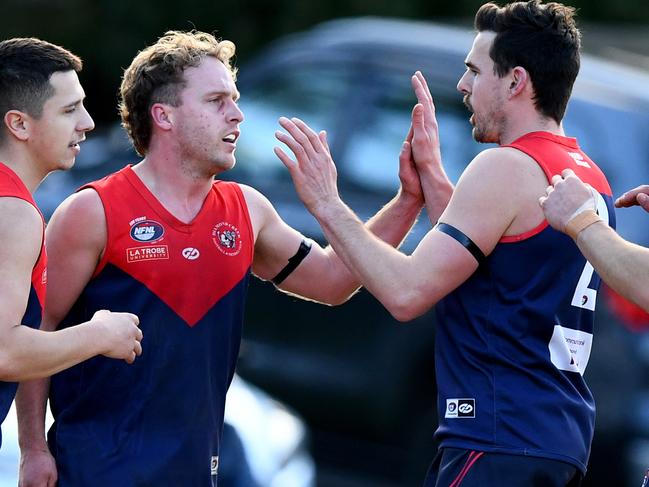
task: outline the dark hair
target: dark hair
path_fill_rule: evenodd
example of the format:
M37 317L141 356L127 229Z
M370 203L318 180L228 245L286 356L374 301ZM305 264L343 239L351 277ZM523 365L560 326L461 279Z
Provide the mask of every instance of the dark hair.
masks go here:
M31 116L38 119L42 114L44 103L54 94L54 90L50 83L50 79L53 73L73 70L78 73L83 68L81 59L64 48L36 38L15 38L0 42L0 114L3 118L9 110L19 110L27 113Z
M179 93L186 84L183 75L185 69L198 66L208 55L222 61L235 79L236 71L230 63L235 51L234 43L226 40L217 40L212 34L196 31L187 32L169 31L153 45L139 52L125 72L121 83L119 109L123 125L132 141L137 152L144 157L148 149L151 137L152 123L150 109L154 103L165 103L176 107L180 105Z
M492 3L485 4L478 11L475 18L475 27L477 31L492 31L496 33L489 55L494 62L495 73L502 78L514 67L520 66L527 70L531 79L535 95L534 100L536 108L544 115L560 123L564 115L580 65L580 52L581 36L574 19L575 9L555 2L543 4L538 0L532 0L524 2L516 2L500 7Z

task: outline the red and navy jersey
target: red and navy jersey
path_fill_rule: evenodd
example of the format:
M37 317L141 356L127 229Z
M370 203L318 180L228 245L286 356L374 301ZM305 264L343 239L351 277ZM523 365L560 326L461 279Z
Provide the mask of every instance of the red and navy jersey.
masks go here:
M216 180L205 199L200 211L191 223L181 222L162 206L129 166L101 180L87 185L98 193L104 208L107 228L106 248L94 274L66 319L64 325L89 319L96 310L128 311L138 315L143 333L143 353L133 365L99 356L56 375L52 379L50 397L55 422L48 435L51 450L57 461L60 487L87 485L131 487L143 485L170 486L211 486L218 455L226 393L232 378L239 349L246 291L253 254L254 238L246 203L238 184Z
M436 435L442 447L449 447L543 457L568 462L585 472L593 434L595 411L593 398L583 378L592 345L594 310L600 279L570 237L552 229L545 220L540 226L522 235L503 237L486 260L469 279L437 305L436 362L438 389L439 426ZM549 180L568 167L599 192L598 213L614 228L614 213L610 187L602 172L579 147L575 139L534 131L508 145L530 155L543 170Z
M47 258L44 243L44 220L42 220L42 237L40 254L32 270L30 291L26 310L21 323L36 329L40 326L45 298L47 273L46 275ZM0 197L12 197L21 199L33 205L43 218L30 192L15 172L0 162ZM0 382L0 423L4 420L14 398L18 384L13 382Z

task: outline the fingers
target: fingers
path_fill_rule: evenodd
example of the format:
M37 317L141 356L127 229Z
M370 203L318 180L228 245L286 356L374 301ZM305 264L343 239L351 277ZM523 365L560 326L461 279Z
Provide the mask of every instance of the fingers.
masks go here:
M137 315L130 313L126 313L134 322L136 326L139 326L140 322L139 318Z
M424 108L421 103L417 103L413 108L412 113L412 120L413 122L411 128L413 131L418 128L424 130Z
M638 194L636 198L638 203L645 211L649 212L649 195L645 193L638 193Z
M414 91L419 103L423 105L426 111L426 117L432 121L435 116L435 108L432 96L425 79L421 72L417 71L411 78L411 83Z
M273 150L275 154L280 160L287 168L290 172L296 167L297 163L290 158L282 149L278 147L274 147ZM277 138L277 136L278 132L275 134ZM280 140L278 136L279 141Z
M412 159L411 156L411 147L409 142L408 141L404 141L401 148L399 155L399 161L401 166L405 165L410 163Z
M643 203L643 201L646 201L645 198L649 193L649 185L642 185L628 191L618 198L615 202L615 207L628 207L638 205L642 206L646 211L647 209Z
M306 124L298 118L289 119L285 117L280 117L279 122L280 126L286 130L290 136L281 132L276 132L276 138L289 147L295 154L298 158L303 154L311 158L316 153L322 153L327 151L323 147L319 136Z
M322 145L328 154L331 155L330 149L328 145L327 136L327 132L323 130L321 130L318 135L319 138Z

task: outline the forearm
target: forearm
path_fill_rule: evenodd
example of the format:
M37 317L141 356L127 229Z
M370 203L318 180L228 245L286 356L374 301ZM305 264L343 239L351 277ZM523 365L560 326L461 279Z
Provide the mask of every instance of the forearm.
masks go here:
M22 381L46 377L77 364L102 352L102 342L97 340L96 324L85 323L80 325L53 332L36 330L23 325L12 326L0 335L0 380L7 381Z
M398 194L375 215L364 224L365 228L381 240L393 247L398 248L408 234L415 222L422 208L421 200L400 190ZM320 300L329 304L340 304L350 298L360 287L360 277L346 265L332 248L328 246L327 250L329 263L328 267L330 277L322 287L323 295Z
M398 319L402 314L403 303L408 301L408 294L416 290L416 286L409 281L410 276L416 276L408 268L410 264L410 258L394 249L387 243L372 235L364 225L342 201L338 201L315 214L328 240L339 258L371 293Z
M604 223L600 222L591 225L579 233L576 240L578 247L603 280L618 293L636 303L644 309L649 311L649 287L645 284L649 276L649 249L640 246L627 241L622 238L612 229Z
M16 403L18 422L18 438L21 451L31 450L48 451L48 447L45 437L45 422L46 406L50 381L48 378L22 382L19 386L16 398Z
M376 236L393 247L399 247L411 229L420 213L422 208L422 203L420 199L406 193L400 189L396 196L389 202L376 214L365 223L365 227Z
M449 203L454 188L443 169L440 171L434 171L429 168L419 168L419 172L420 180L425 199L425 204L429 219L434 226Z

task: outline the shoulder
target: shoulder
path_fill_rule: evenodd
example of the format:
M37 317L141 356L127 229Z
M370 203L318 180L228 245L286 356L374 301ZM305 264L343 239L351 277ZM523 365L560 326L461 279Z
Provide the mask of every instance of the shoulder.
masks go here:
M35 259L40 252L44 225L43 220L38 210L28 201L14 197L0 197L0 240L2 244L0 254L4 260L8 258L13 259L17 252Z
M252 217L254 213L259 212L264 213L275 210L266 196L254 188L250 186L242 184L238 184L250 211Z
M538 167L536 161L529 155L513 147L495 147L480 152L470 163L465 171L467 173L477 173L481 175L492 173L499 175L506 174L512 172L527 171L531 167Z
M543 170L532 157L514 148L508 147L496 147L481 152L471 161L459 179L456 190L462 191L466 188L472 191L487 191L492 192L496 190L503 194L518 194L522 191L526 193L529 185L536 187L540 184L544 189L548 183Z
M42 217L37 208L30 202L22 198L10 196L0 197L0 227L9 231L24 233L26 231L40 235L44 225Z
M91 188L85 188L68 197L54 212L47 227L48 250L52 242L64 241L68 245L73 247L88 246L103 248L106 240L107 231L104 208L101 199L95 190Z
M52 220L63 218L74 220L80 224L97 223L105 219L105 215L102 201L96 190L90 187L86 187L66 198L55 211L52 217Z

